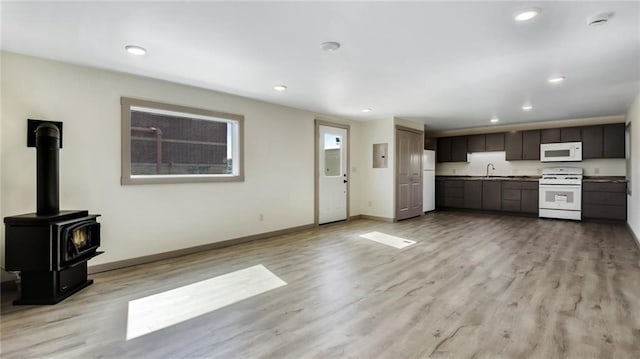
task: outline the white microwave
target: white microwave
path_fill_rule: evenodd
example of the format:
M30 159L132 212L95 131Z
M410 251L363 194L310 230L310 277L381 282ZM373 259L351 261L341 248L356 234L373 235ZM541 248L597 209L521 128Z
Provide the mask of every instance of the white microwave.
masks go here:
M540 162L559 162L582 161L582 142L567 142L563 143L558 143L540 144Z

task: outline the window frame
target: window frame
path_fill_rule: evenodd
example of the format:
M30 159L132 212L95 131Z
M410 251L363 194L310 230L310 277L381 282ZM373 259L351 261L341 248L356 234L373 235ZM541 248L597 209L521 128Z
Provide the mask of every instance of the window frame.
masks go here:
M244 182L244 116L240 115L176 105L126 97L121 97L121 116L122 120L121 133L121 185L162 184L197 183L220 182ZM184 113L216 118L224 121L237 122L237 135L233 138L237 141L232 159L238 165L236 174L196 174L174 175L132 175L131 170L131 107L139 107Z

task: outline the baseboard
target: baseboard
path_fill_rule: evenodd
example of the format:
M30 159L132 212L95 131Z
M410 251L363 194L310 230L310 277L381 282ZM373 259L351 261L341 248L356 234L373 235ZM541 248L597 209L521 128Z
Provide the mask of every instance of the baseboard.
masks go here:
M197 253L208 250L216 249L253 241L302 231L315 228L316 224L310 224L279 230L241 237L223 241L192 247L171 251L145 256L107 263L90 266L88 269L89 274L91 274L129 267L182 256Z
M390 218L375 216L361 214L358 218L385 222L394 222L396 221L392 218Z
M627 228L632 237L636 244L639 250L640 250L640 239L636 234L631 227L627 221L626 226Z

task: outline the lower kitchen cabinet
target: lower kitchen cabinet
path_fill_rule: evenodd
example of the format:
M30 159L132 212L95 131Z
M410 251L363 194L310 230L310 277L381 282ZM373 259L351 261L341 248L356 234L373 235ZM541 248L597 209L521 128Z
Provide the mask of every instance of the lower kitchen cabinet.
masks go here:
M491 210L501 210L501 201L502 197L501 192L501 181L495 180L489 180L485 181L482 181L482 209Z
M504 181L502 187L502 210L513 212L534 213L538 213L538 181Z
M478 209L519 213L537 214L539 210L539 190L537 181L499 180L487 180L473 179L469 180L445 179L437 179L436 184L436 207L441 208L453 208ZM590 219L626 220L627 210L626 182L584 182L582 196L582 218Z
M463 208L472 209L482 209L482 180L465 180L463 188L464 188L463 199Z
M523 189L521 196L521 212L526 213L533 213L537 214L539 211L539 194L538 183L534 183L536 187L535 189Z
M627 206L626 183L623 182L619 183L583 182L582 205L582 217L586 219L602 219L623 220L627 220Z
M464 208L465 202L464 204L465 184L467 181L462 180L440 179L436 180L435 190L436 208Z

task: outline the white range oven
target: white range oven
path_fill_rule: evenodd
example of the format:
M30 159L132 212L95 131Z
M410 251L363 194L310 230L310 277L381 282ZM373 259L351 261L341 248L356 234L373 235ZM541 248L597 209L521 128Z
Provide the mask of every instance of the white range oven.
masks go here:
M539 217L581 220L581 205L582 183L583 172L582 168L544 168L542 177L539 181Z

